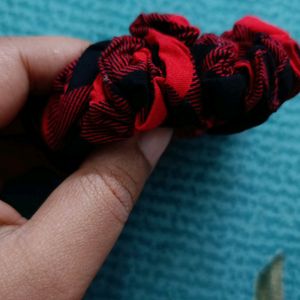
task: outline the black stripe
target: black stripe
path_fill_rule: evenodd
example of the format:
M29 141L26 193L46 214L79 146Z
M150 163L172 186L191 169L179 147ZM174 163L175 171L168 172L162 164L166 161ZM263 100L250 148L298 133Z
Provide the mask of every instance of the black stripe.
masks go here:
M234 74L230 76L220 76L211 71L205 73L202 82L202 92L203 102L205 106L205 111L216 116L222 120L228 120L236 117L242 114L245 108L244 105L244 101L246 94L247 89L249 82L248 76L246 72L242 72Z
M290 64L290 62L288 62L285 67L283 71L278 74L279 84L278 93L278 97L280 101L280 103L282 103L289 98L293 91L293 89L295 82L295 76Z
M218 46L211 44L212 45L200 44L196 44L191 47L191 53L194 59L196 67L197 76L201 79L203 76L203 72L202 68L203 62L207 54Z
M77 64L74 69L69 85L68 90L75 89L87 85L91 84L95 79L99 71L97 64L102 52L107 48L111 41L103 41L94 44L88 47L81 56Z
M136 70L122 77L123 78L114 84L113 88L114 92L118 95L125 98L129 103L132 109L134 114L138 112L143 108L147 111L149 111L153 101L154 96L153 93L153 88L149 74L145 71L141 70Z

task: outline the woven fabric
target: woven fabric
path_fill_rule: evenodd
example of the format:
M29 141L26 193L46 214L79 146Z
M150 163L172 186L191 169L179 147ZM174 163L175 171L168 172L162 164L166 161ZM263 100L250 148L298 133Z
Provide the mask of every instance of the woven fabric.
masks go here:
M300 259L300 183L300 97L287 103L263 125L244 133L231 136L205 136L198 139L173 141L147 185L121 237L102 270L87 293L86 299L106 299L110 300L131 299L159 300L164 299L244 300L253 298L254 282L258 272L278 251L285 255L284 282L286 300L300 299L300 271L298 267ZM300 40L300 16L299 1L267 0L263 1L217 0L206 1L200 0L183 1L179 0L125 1L57 0L47 1L25 0L2 0L0 4L0 33L5 34L54 34L69 35L89 39L95 42L128 33L128 24L141 12L169 12L186 16L192 24L201 27L203 32L221 33L244 15L253 14L290 32L293 37Z
M247 16L236 22L233 28L219 36L214 34L200 34L200 30L190 24L183 16L153 13L140 15L130 26L130 34L96 43L87 48L81 56L67 66L57 77L54 83L54 91L42 114L41 131L46 144L55 151L64 147L71 135L91 144L102 144L122 140L132 136L136 133L150 130L160 126L171 127L177 132L191 136L201 135L206 132L221 133L236 133L260 124L267 120L271 113L277 111L281 104L296 95L300 90L300 49L298 43L283 30L252 16Z

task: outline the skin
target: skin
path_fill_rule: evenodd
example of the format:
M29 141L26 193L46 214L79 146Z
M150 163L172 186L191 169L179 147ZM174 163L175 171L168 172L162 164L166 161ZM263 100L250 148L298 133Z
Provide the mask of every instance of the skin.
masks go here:
M158 129L138 136L128 141L103 147L91 155L76 172L69 177L54 191L30 220L26 220L12 207L0 200L0 299L15 299L81 299L89 285L115 243L144 184L170 140L172 133L170 129ZM50 90L52 81L60 70L68 63L81 54L88 44L84 41L58 37L32 37L28 38L0 38L0 69L6 72L0 72L0 128L4 128L15 120L18 113L26 101L29 93L47 96ZM6 177L5 172L8 157L4 156L1 160L2 182ZM23 164L18 157L13 162Z

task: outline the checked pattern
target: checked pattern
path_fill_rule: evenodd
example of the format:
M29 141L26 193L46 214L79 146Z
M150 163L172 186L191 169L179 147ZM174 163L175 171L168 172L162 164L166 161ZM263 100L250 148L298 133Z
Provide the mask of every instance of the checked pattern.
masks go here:
M186 19L179 15L141 14L130 27L130 36L115 37L111 40L92 44L80 57L65 68L55 81L53 94L43 109L41 121L41 130L43 138L49 147L54 150L63 149L73 136L91 144L101 144L128 138L138 132L150 130L159 126L173 127L178 134L192 136L206 133L235 133L260 124L268 119L269 115L277 110L283 102L295 96L300 90L300 52L298 43L291 38L288 33L255 17L246 17L236 22L232 30L224 32L220 37L214 34L201 34L199 29L190 25Z

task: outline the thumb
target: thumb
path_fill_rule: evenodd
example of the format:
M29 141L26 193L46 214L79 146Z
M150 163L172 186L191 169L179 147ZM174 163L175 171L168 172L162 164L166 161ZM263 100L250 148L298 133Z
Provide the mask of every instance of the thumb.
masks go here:
M58 290L71 290L76 296L85 291L117 239L140 192L145 182L170 140L172 133L170 129L159 128L144 134L137 138L132 139L126 142L107 146L93 155L84 163L80 169L66 180L53 192L45 203L33 217L20 229L23 233L23 240L32 260L37 260L39 264L30 263L30 267L35 265L33 273L29 269L27 273L38 277L39 285L42 281L41 276L47 275L48 280L50 275L55 281ZM50 282L45 282L48 287ZM40 271L36 269L37 264Z

